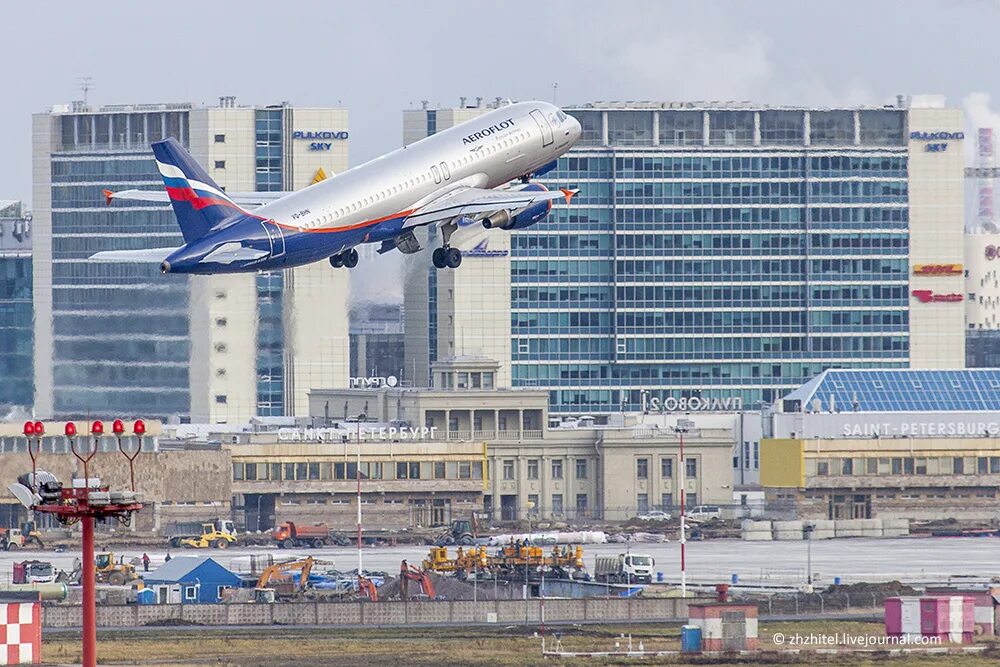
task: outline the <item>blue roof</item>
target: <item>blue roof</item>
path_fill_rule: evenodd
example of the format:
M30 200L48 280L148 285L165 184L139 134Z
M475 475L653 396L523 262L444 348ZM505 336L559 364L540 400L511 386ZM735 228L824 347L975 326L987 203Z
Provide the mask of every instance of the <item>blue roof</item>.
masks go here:
M199 557L181 556L172 559L144 576L145 581L170 582L183 582L195 571L201 569L198 575L203 578L208 574L215 574L222 577L239 577L209 557Z
M1000 369L928 370L899 369L881 370L863 370L831 369L822 373L782 399L801 401L801 411L814 412L814 401L818 399L821 403L820 412L831 412L831 398L835 412L955 412L1000 411Z

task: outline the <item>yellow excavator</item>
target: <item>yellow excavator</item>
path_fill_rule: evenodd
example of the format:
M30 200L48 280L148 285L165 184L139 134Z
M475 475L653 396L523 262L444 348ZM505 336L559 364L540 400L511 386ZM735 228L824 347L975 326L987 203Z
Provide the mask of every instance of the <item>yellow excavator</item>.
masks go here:
M316 560L310 556L305 558L281 563L277 563L266 568L262 573L255 588L261 590L270 588L274 590L276 597L292 597L303 594L308 586L309 576ZM293 575L294 571L299 573L299 581L296 585Z

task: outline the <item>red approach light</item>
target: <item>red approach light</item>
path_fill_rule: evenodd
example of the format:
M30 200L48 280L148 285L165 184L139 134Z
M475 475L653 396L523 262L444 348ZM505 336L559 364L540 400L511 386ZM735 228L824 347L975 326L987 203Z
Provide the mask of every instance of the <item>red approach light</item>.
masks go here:
M35 432L34 423L30 421L26 421L23 428L23 432L25 436L29 436L34 435Z
M97 420L92 423L91 428L91 432L95 435L99 435L103 434L104 430L104 424L99 420Z
M43 422L39 421L34 421L34 434L41 437L44 433L44 426Z
M143 420L139 419L134 422L133 428L133 432L137 435L142 436L145 432L145 425Z
M77 431L75 423L71 422L67 422L65 426L65 435L68 437L72 437L76 435Z
M124 424L121 419L116 419L113 423L112 428L113 432L117 435L123 434L125 429Z

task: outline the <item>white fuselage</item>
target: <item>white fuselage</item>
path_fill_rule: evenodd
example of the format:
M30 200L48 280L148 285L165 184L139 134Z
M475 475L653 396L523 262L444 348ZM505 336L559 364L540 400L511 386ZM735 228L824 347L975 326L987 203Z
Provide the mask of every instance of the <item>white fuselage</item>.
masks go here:
M448 129L261 207L255 213L288 227L304 231L350 229L356 225L399 215L419 207L427 198L439 196L450 189L463 186L493 188L545 165L563 153L578 134L579 124L570 117L558 123L557 108L546 103L526 102L501 107L475 119ZM534 119L540 115L543 121L551 124L548 131Z

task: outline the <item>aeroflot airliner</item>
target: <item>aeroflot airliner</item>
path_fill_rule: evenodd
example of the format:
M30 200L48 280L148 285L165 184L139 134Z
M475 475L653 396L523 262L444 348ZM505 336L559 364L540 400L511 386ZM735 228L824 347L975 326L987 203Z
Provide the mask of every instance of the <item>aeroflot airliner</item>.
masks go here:
M268 200L265 192L244 196L226 194L174 138L151 144L166 191L106 192L109 204L114 199L170 201L186 244L178 248L98 252L90 258L97 261L159 261L162 273L207 274L249 272L288 268L328 259L333 267L355 267L359 261L355 245L380 242L379 254L396 249L408 255L421 249L413 229L432 224L439 226L444 244L433 251L432 262L436 268L457 268L463 259L460 250L448 244L458 225L478 220L487 228L517 230L536 224L548 214L554 200L565 198L568 203L575 190L551 191L529 180L555 167L556 161L581 135L580 123L549 103L525 102L507 105L301 190Z

